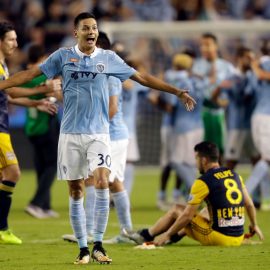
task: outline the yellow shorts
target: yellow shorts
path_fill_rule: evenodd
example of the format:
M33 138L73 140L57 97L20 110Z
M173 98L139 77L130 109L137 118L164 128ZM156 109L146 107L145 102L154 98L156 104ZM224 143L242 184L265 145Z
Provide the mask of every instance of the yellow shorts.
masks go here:
M244 238L244 235L236 237L224 235L219 232L213 230L210 225L209 220L199 215L197 215L192 219L191 223L187 226L186 225L185 231L188 236L193 239L200 242L203 245L209 245L230 246L240 246Z
M10 135L6 133L0 133L0 170L10 165L18 164L18 161L13 149L10 138Z

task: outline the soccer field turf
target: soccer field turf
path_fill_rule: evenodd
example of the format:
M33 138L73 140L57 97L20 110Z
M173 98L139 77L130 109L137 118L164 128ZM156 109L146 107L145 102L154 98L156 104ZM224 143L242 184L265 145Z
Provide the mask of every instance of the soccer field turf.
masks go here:
M132 245L125 244L111 245L104 245L113 260L112 265L100 265L93 263L84 266L72 265L73 261L78 254L78 248L76 244L64 242L61 238L62 234L71 233L68 214L68 203L67 186L65 182L56 181L53 188L53 208L61 214L60 219L37 220L25 214L23 210L32 195L35 184L35 177L32 171L23 171L21 180L17 187L10 217L10 226L17 235L22 238L23 242L22 246L0 245L0 270L44 270L51 269L56 270L65 269L98 269L105 268L127 270L142 269L151 270L164 269L168 270L173 269L216 270L222 269L237 270L243 269L248 270L270 270L270 212L258 212L258 220L265 237L265 243L258 245L252 245L235 248L211 247L204 247L192 240L186 238L176 245L168 246L162 249L148 250L135 250ZM136 179L132 196L132 217L135 230L152 224L163 213L155 208L159 169L141 168L136 170ZM119 230L115 210L112 209L105 238L111 237L117 234ZM240 167L239 172L245 178L250 171L244 167Z

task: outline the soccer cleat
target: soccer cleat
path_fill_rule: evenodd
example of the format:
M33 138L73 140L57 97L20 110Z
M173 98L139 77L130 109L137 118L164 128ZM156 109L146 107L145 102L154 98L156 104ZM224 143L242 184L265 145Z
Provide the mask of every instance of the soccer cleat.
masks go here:
M24 210L25 212L33 217L37 218L38 219L43 219L48 218L48 217L44 211L43 210L43 209L37 206L31 205L31 204L27 206Z
M66 235L62 235L62 239L65 241L71 242L73 243L77 243L77 239L76 239L75 235L71 234L64 234ZM93 237L89 235L87 237L87 242L88 244L92 244L93 242Z
M166 212L167 211L171 208L171 204L170 204L164 200L158 200L156 206L157 204L157 208L162 211Z
M108 257L108 255L106 253L105 249L100 245L94 245L91 256L94 262L95 261L96 261L101 264L110 264L112 261L112 259Z
M20 239L16 236L9 230L4 230L6 231L0 231L0 244L18 244L16 245L22 244L22 240Z
M108 244L134 244L134 241L130 239L124 235L120 235L122 234L118 235L110 239L104 240L103 243Z
M82 248L81 247L80 252L74 263L74 264L78 265L81 264L79 265L84 264L88 264L90 260L90 253L88 248Z
M59 218L60 217L59 213L51 209L47 209L49 210L43 210L45 214L48 218Z
M123 234L128 238L133 241L139 245L144 244L142 243L147 242L144 237L140 234L140 231L134 232L135 231L131 231L123 230Z

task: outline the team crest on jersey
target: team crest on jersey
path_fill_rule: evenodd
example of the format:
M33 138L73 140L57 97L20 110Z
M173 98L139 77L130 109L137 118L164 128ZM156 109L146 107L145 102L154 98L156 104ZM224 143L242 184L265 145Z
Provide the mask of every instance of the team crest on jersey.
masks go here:
M96 70L100 73L102 73L105 69L105 65L102 63L98 63L96 66Z

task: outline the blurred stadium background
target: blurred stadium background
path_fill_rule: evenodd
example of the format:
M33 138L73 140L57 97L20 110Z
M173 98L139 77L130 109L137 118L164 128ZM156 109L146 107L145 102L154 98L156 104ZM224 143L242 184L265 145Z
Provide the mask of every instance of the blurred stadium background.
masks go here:
M160 76L170 65L172 55L188 46L194 49L198 54L198 39L203 32L212 32L219 37L220 53L224 59L234 62L233 54L238 45L244 44L259 52L260 41L270 37L270 0L146 0L0 0L0 20L9 20L15 24L18 36L19 47L15 54L7 61L11 75L25 67L27 48L33 43L44 44L48 53L49 53L61 46L69 46L75 43L73 36L73 19L80 11L89 11L94 13L98 20L100 29L108 33L113 41L122 41L133 57L139 59L150 73ZM137 120L139 144L141 155L140 165L157 165L159 161L159 150L160 146L159 129L161 117L161 112L150 105L142 93L139 97L138 116ZM25 153L29 153L31 149L23 131L25 112L24 108L10 106L10 121L13 143L22 168L32 168L32 160L25 158Z

